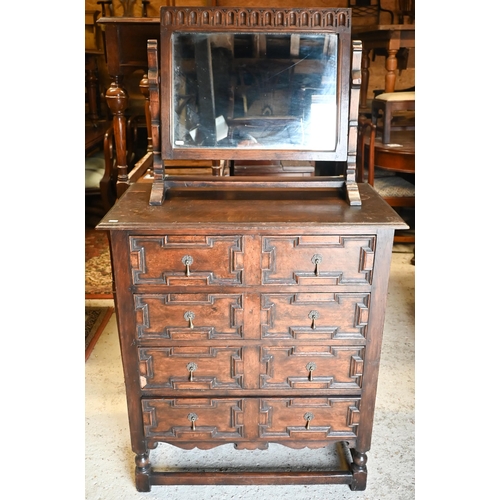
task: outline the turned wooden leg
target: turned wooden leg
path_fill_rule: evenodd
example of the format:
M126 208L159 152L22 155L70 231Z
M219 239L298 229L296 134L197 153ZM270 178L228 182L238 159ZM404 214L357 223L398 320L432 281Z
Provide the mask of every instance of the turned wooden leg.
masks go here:
M117 197L119 197L125 192L128 187L128 173L127 156L126 133L126 124L125 111L128 106L129 99L126 90L120 84L118 76L106 92L106 101L113 115L113 124L115 141L115 145L117 161L117 183L116 185Z
M142 492L149 492L151 489L150 479L151 471L151 466L149 458L149 451L145 452L146 453L136 455L135 461L136 465L135 474L136 483L136 487L137 491Z
M354 449L351 449L351 452L353 460L351 464L351 471L353 475L353 483L349 486L352 491L362 491L366 489L367 479L367 469L366 467L367 457L366 453L362 453L358 452Z
M396 79L397 61L396 55L397 53L397 49L388 49L388 56L386 60L386 71L387 71L385 79L385 92L388 93L394 92Z

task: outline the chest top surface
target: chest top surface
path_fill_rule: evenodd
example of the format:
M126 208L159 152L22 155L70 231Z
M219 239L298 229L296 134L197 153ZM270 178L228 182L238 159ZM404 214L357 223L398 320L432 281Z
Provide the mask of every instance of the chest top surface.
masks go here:
M283 228L316 230L333 226L343 226L358 229L365 227L382 226L389 229L406 229L406 225L396 212L367 184L359 184L362 206L350 206L340 192L330 189L310 190L260 190L256 189L234 190L210 190L206 189L194 190L172 190L162 206L152 206L148 204L151 187L150 183L138 183L131 186L106 215L98 225L97 230L131 230L218 229L232 230L257 228L274 230Z

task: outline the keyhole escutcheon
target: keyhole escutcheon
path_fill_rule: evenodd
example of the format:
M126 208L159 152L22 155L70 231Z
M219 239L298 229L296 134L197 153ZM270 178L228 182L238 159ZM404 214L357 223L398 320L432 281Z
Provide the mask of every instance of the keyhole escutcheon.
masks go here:
M197 364L193 362L189 362L186 366L188 371L189 371L189 381L193 381L193 373L197 368Z
M186 255L182 257L182 262L185 266L186 267L185 272L186 276L190 276L190 267L193 263L193 259L192 256L188 255Z
M312 321L311 326L312 329L316 329L316 321L320 316L319 312L316 310L311 310L308 315L309 319L313 320Z
M192 430L196 430L195 422L198 418L197 414L195 413L189 413L187 417L190 422L191 420L191 428Z
M309 362L308 364L307 362L306 369L308 370L309 374L308 379L309 377L309 381L312 381L312 373L316 368L316 364L313 362Z
M304 414L304 418L306 421L306 429L309 429L310 427L310 421L314 418L314 414L311 412L307 412Z
M322 261L322 256L319 254L314 254L311 260L312 262L315 266L314 272L316 276L319 276L319 265Z
M192 329L194 328L193 321L195 314L191 311L187 311L186 313L185 311L184 318L187 322L188 320L188 325L190 329Z

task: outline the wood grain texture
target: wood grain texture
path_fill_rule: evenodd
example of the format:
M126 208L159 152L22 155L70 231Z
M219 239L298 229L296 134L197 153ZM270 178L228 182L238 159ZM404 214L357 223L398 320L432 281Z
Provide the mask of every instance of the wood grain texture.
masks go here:
M370 446L393 234L395 229L406 226L369 185L361 185L362 207L352 207L335 190L321 192L252 190L230 191L187 190L173 191L161 206L148 205L150 185L138 184L131 186L97 228L110 231L117 313L128 405L132 448L136 454L136 488L145 492L154 484L237 484L342 483L359 490L366 486L366 455ZM168 474L156 471L149 459L149 450L161 441L185 448L209 449L229 442L242 449L266 449L271 442L295 448L318 448L336 442L351 450L346 456L347 469L290 473L278 470L236 474L207 471L194 475L188 471Z

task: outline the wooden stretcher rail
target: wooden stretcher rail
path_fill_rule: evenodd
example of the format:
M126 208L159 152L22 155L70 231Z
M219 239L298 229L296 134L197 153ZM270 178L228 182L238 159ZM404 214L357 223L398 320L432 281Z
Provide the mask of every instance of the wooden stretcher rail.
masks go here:
M340 471L282 472L248 472L244 471L224 472L157 472L153 471L150 480L150 485L181 485L185 484L196 485L263 485L270 484L277 485L300 484L351 484L353 480L351 471Z
M258 189L267 188L282 188L286 189L295 188L341 188L345 186L345 181L343 177L339 176L307 177L289 177L285 179L281 177L271 176L264 178L260 176L230 177L209 177L203 179L198 176L166 176L164 182L165 189L176 188L203 188L207 187L228 188L234 189L237 188L254 188Z

